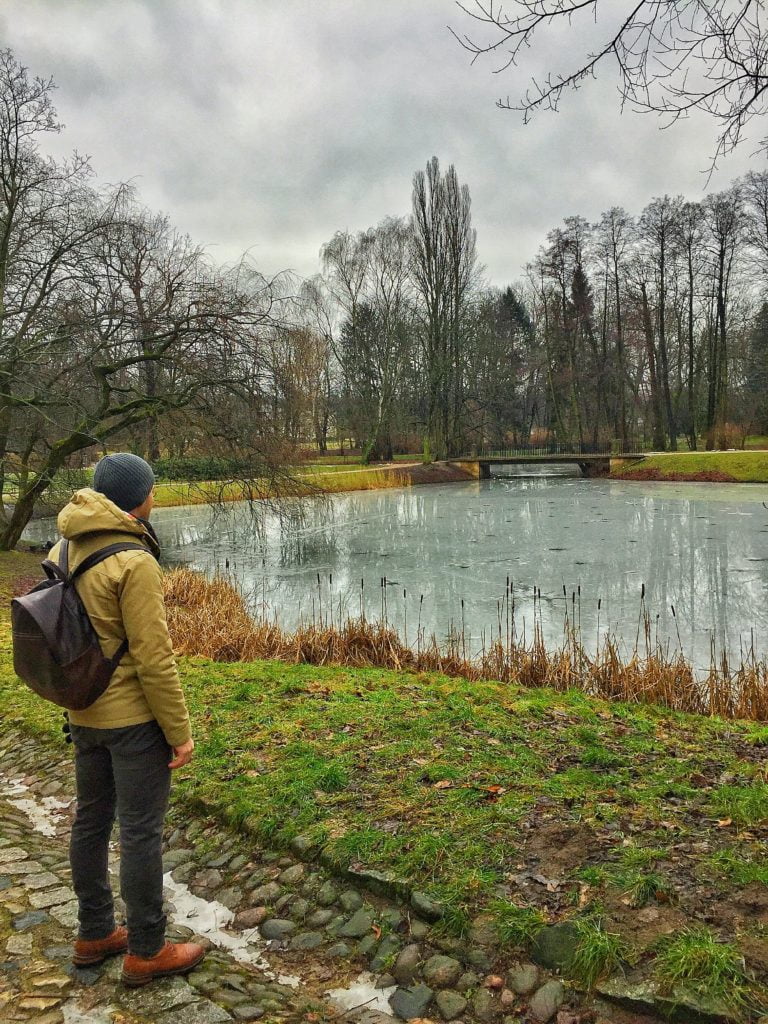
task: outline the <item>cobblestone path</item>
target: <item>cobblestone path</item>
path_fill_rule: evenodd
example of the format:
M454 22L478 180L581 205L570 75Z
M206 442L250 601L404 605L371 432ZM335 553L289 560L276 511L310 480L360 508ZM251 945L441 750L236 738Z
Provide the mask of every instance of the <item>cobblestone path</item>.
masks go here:
M66 759L29 744L22 751L8 735L0 739L0 1022L32 1021L36 1024L219 1024L230 1021L319 1021L355 1018L363 1024L384 1024L393 1020L389 1015L364 1009L345 1016L322 999L322 978L312 974L309 986L283 974L269 963L263 941L253 945L216 927L215 912L206 914L209 904L172 884L167 892L171 939L201 941L210 948L202 965L186 978L163 979L141 989L127 989L118 981L123 958L117 957L96 968L76 969L70 964L71 947L76 927L76 903L71 885L67 846L72 806L72 770ZM216 941L228 940L231 948L217 948ZM179 923L180 916L194 927Z

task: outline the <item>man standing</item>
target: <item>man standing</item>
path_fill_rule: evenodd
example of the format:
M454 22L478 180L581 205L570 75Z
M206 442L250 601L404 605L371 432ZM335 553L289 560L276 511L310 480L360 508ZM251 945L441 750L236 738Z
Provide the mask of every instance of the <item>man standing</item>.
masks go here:
M148 520L154 503L154 474L145 460L126 452L103 457L94 470L93 487L79 490L58 516L59 533L68 541L68 572L72 572L83 559L100 549L121 542L142 543L147 549L114 553L78 578L77 588L106 656L111 657L126 639L129 645L104 694L85 710L68 713L75 752L77 810L71 836L70 855L73 883L79 904L79 935L74 946L73 962L83 967L127 951L121 976L125 984L138 987L162 976L188 972L204 957L204 947L191 943L170 943L165 940L166 919L163 912L162 829L168 802L171 771L189 763L194 748L189 719L167 628L157 538ZM116 814L120 829L120 889L126 908L127 927L116 927L108 869L108 845ZM59 559L61 542L50 553L51 560Z

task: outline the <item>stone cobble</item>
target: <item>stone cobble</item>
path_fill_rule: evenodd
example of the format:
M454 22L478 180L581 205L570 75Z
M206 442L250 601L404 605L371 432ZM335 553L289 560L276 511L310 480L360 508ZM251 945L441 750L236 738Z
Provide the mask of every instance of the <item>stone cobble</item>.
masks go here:
M151 1020L166 1024L218 1024L225 1021L296 1021L357 1020L364 1024L381 1024L394 1018L505 1024L553 1020L612 1022L622 1019L605 1008L584 1010L576 995L550 974L528 963L503 962L485 920L478 920L466 941L449 936L442 924L442 908L421 892L399 901L353 887L310 859L312 844L299 838L291 845L295 854L255 848L249 837L226 833L218 821L190 817L188 808L171 808L164 857L171 939L200 941L211 947L203 963L186 978L167 979L140 990L126 990L119 982L120 958L95 969L76 970L69 963L77 913L66 854L73 769L65 753L38 746L18 732L0 737L0 1021L34 1021L38 1024L132 1024Z
M39 821L27 811L42 795L66 792L71 786L71 765L43 750L3 738L0 742L0 1022L33 1021L37 1024L99 1024L151 1022L158 1024L222 1024L229 1021L298 1021L315 1011L321 1020L330 1010L312 992L280 983L273 972L237 962L223 950L210 949L200 967L186 978L164 979L142 989L126 989L119 981L120 957L97 967L77 969L70 963L76 924L76 905L65 848L71 818L67 799L59 810L58 828L49 816L42 820L45 805L38 802ZM197 939L210 947L210 938L196 935L193 928L177 924L169 926L169 938L181 940ZM53 787L50 777L61 776Z

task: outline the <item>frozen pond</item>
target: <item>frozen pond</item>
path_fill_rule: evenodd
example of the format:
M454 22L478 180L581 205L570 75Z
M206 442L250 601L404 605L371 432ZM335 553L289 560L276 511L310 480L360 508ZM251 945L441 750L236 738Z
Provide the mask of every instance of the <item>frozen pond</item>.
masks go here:
M536 476L382 491L354 492L301 501L298 514L267 512L258 520L243 506L229 506L223 514L203 506L158 510L152 515L168 560L208 572L227 571L243 586L257 614L267 614L288 628L316 617L338 621L339 614L381 616L386 593L386 617L413 642L419 625L443 638L452 622L459 629L463 619L468 643L475 647L498 628L498 607L510 578L514 587L518 631L532 632L535 586L542 592L536 610L549 642L561 641L565 606L580 619L583 639L591 647L600 631L608 627L631 649L636 639L642 584L655 630L676 649L679 633L684 653L700 666L708 664L712 638L734 654L753 637L758 654L768 654L768 509L768 485L627 483L542 473ZM36 538L45 537L51 526L32 524Z

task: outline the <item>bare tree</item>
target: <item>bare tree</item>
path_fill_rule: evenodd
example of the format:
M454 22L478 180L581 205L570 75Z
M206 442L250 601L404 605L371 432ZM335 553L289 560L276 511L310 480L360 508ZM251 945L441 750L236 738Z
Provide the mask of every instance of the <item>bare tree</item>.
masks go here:
M576 53L570 68L561 73L550 72L541 83L534 81L518 101L498 100L499 107L522 112L526 121L539 109L557 110L564 93L579 87L605 64L614 64L622 100L636 110L653 111L663 116L665 126L698 109L709 115L718 127L713 162L739 145L748 122L765 111L768 86L768 41L763 0L582 0L511 0L503 5L493 0L475 0L474 5L458 2L459 8L489 37L478 41L474 34L451 32L475 59L487 56L496 60L495 72L504 71L519 62L522 54L550 30L591 19L595 22L596 45L591 52Z
M52 82L33 79L8 50L0 52L0 435L0 492L16 491L13 509L0 508L0 549L16 544L38 500L73 454L147 424L150 455L158 451L154 424L162 413L191 405L207 387L240 386L248 372L249 356L261 325L273 315L269 282L253 288L254 276L237 267L230 272L215 269L198 249L172 232L166 222L140 211L124 187L101 194L89 185L89 164L78 157L60 164L39 153L39 138L59 128L51 101Z
M751 171L742 180L742 193L747 213L747 237L752 250L752 259L762 279L763 285L768 281L768 171Z
M669 279L675 254L675 247L678 234L680 211L683 199L666 196L652 200L642 213L639 222L639 233L646 246L648 258L654 269L656 292L656 335L658 339L658 367L669 446L672 451L677 450L677 431L670 380L670 362L667 327Z
M354 236L338 231L322 251L326 279L343 312L343 322L333 342L334 352L343 377L349 406L354 408L354 417L361 434L364 460L393 458L392 427L395 404L402 384L411 332L410 232L406 222L399 218L387 218L377 226Z
M618 399L617 406L616 430L622 451L626 449L628 434L627 422L625 332L622 301L622 282L625 260L633 237L634 225L628 214L620 207L613 207L602 216L596 228L596 243L598 252L607 263L612 291L616 355L616 368L614 384Z
M460 414L464 399L462 353L464 322L472 289L478 271L476 259L476 233L471 224L471 204L468 186L460 184L453 164L443 176L436 156L428 162L425 171L416 171L413 182L411 227L412 235L412 271L421 311L425 370L427 378L428 400L425 448L431 456L443 457L458 454Z
M740 186L735 185L729 189L707 197L703 205L708 231L708 240L712 263L712 275L715 304L715 323L710 335L707 365L708 372L705 429L707 433L707 449L715 447L713 431L726 420L728 401L729 352L728 348L733 279L739 261L743 254L745 215Z
M678 223L678 243L685 266L686 282L686 336L688 445L693 452L697 449L698 437L695 312L697 282L703 266L703 247L704 213L701 204L688 202L682 206Z

